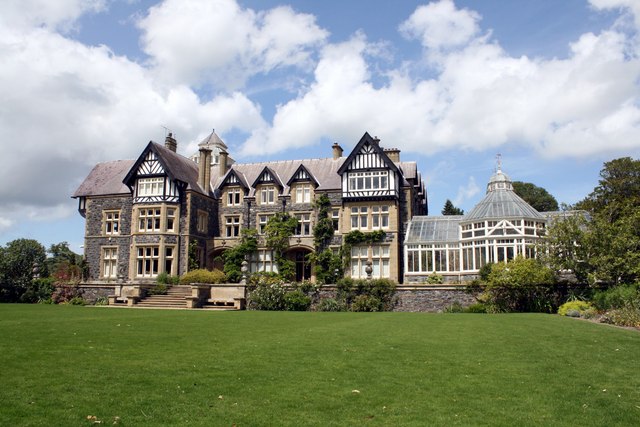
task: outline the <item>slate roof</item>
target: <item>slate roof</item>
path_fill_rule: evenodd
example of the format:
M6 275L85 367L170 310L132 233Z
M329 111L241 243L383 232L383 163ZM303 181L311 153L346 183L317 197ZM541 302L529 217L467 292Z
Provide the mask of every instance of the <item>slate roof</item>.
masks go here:
M153 150L158 156L158 158L168 176L172 179L186 183L186 189L195 191L204 194L209 193L198 184L198 165L191 160L167 148L163 145L150 141L139 157L130 169L128 173L124 178L124 183L133 187L133 181L136 176L137 169L144 160L149 150Z
M170 170L166 171L174 178L187 183L187 188L203 194L208 194L207 189L203 189L198 182L198 165L190 159L170 150L163 145L153 142L152 143L161 159L164 160L166 167Z
M345 156L337 159L329 158L317 159L295 160L262 162L258 163L236 163L232 165L230 170L234 170L245 182L250 183L255 182L266 167L275 173L282 183L288 182L291 177L295 174L301 164L310 172L319 184L318 190L341 190L341 178L337 171L345 160ZM218 176L219 172L218 166L212 166L212 185L217 190L224 179ZM283 183L283 194L288 194L290 187ZM252 188L249 197L254 195L255 189Z
M415 216L410 220L406 235L405 244L456 242L459 240L459 224L464 216Z
M123 182L124 178L127 174L135 162L135 160L118 160L116 161L106 162L97 164L74 193L72 198L100 195L109 195L126 194L131 193L129 189Z

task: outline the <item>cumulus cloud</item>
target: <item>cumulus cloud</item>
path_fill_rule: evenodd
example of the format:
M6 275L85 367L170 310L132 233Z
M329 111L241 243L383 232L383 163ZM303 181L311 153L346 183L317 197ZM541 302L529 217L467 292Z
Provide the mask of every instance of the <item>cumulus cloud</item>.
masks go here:
M572 44L567 58L536 58L511 56L494 40L477 30L478 15L474 12L457 9L450 0L444 0L417 9L399 28L418 38L433 69L423 72L412 72L411 64L404 63L402 68L386 70L387 85L374 86L369 61L372 50L364 34L358 34L347 42L324 46L315 70L315 81L299 97L279 106L271 126L255 132L244 145L244 153L258 153L314 144L324 137L356 139L365 130L380 135L383 144L427 154L450 149L482 150L513 144L528 147L544 156L584 157L606 153L626 153L640 141L640 125L637 119L640 102L640 58L637 38L613 28L597 34L586 33ZM438 23L457 30L448 46L445 42L445 32ZM445 46L457 48L440 51Z
M288 5L257 13L250 9L243 9L233 0L197 0L186 2L179 0L167 0L151 8L146 16L137 23L142 31L142 48L150 56L155 72L170 82L198 84L212 83L218 86L233 88L241 87L250 75L288 66L305 67L311 66L310 59L313 47L323 43L328 35L327 31L317 26L313 15L296 13Z
M105 0L5 0L0 6L0 27L28 28L39 27L44 27L66 31L72 29L74 22L83 14L89 12L98 12L104 10L106 6Z
M4 100L0 106L0 128L3 140L0 162L0 232L17 220L44 218L50 220L69 215L76 205L69 197L96 162L122 158L135 158L150 139L163 140L162 124L170 127L178 137L180 151L188 155L188 148L195 149L194 143L215 125L220 133L234 129L246 132L264 125L259 106L239 92L218 95L203 101L190 87L183 85L164 85L155 80L147 68L124 57L116 55L104 46L91 47L70 39L50 28L37 25L30 28L18 26L0 28L0 98ZM60 18L51 21L51 25L77 15L78 11L71 6L67 14L59 12Z
M399 26L400 31L406 38L413 38L421 40L422 45L429 49L451 48L465 44L479 32L479 26L480 14L467 9L457 9L452 0L443 0L418 7L408 19Z
M636 26L640 28L640 3L636 0L589 0L590 4L597 10L614 9L624 10L633 15L635 22Z
M466 185L458 187L458 191L456 196L452 203L456 206L462 206L466 201L471 200L481 191L477 184L474 177L470 176Z

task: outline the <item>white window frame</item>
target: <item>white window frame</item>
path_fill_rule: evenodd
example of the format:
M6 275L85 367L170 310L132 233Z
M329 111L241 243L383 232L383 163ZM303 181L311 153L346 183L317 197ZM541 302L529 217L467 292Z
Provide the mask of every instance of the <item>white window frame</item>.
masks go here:
M242 191L240 188L232 188L227 190L227 206L238 206L242 204L242 199L241 195Z
M101 262L102 260L101 277L108 279L115 278L117 277L118 255L118 247L102 247Z
M160 248L156 245L151 245L147 246L136 246L136 277L149 278L157 277L160 272Z
M153 177L151 178L142 178L138 179L137 184L137 197L154 196L162 196L164 193L164 189L165 177Z
M109 236L114 235L120 235L120 210L106 210L103 212L104 230L104 234Z
M202 210L198 210L197 215L197 224L196 228L198 232L202 234L206 234L208 230L208 214L207 212Z
M311 203L311 198L312 186L309 184L298 184L295 189L296 193L296 203Z
M162 208L159 206L155 206L151 207L143 207L138 209L138 226L137 231L143 233L156 233L162 231Z
M381 170L379 171L372 171L354 172L349 174L348 185L349 191L364 191L389 190L389 170Z
M265 227L268 222L274 215L273 213L261 213L257 215L257 219L256 221L258 233L262 235L263 234L265 233Z
M263 205L271 205L275 204L276 196L276 190L275 186L269 185L267 186L262 186L260 190L261 197L259 202Z
M389 206L372 206L371 210L372 214L371 229L389 229Z

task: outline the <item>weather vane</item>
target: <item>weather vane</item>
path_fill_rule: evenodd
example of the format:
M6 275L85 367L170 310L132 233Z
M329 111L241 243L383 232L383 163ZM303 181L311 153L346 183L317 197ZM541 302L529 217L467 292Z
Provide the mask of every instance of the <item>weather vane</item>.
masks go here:
M501 172L501 155L499 152L496 156L496 172Z

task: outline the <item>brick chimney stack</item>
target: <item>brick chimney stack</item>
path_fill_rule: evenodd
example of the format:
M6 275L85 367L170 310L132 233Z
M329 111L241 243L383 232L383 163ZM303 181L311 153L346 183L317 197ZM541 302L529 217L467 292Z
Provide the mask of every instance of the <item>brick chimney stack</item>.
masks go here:
M219 173L220 177L224 176L227 173L228 169L228 153L223 149L221 149L219 153Z
M172 134L171 132L166 136L165 141L165 147L170 150L174 152L178 151L177 150L177 143L176 139L174 139Z
M337 142L332 145L332 150L333 158L334 160L339 158L342 157L343 153L343 149Z
M385 154L389 157L389 159L395 163L399 163L400 161L400 153L401 151L397 148L390 148L388 149L384 149Z
M202 146L199 150L199 159L198 182L202 189L208 192L210 188L211 172L211 154L212 150Z

